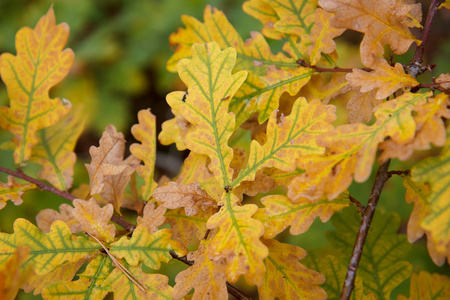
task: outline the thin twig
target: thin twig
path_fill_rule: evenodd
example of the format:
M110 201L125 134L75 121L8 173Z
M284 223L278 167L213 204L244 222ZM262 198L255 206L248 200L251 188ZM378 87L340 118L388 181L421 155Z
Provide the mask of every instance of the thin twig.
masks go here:
M246 295L235 287L230 284L227 282L226 284L228 293L237 299L247 300L251 300L251 298ZM173 258L182 262L186 264L187 265L191 266L195 263L194 262L187 259L186 256L181 257L176 254L172 249L170 252L170 253L172 257Z
M396 175L401 176L403 175L408 176L410 174L410 170L398 171L392 170L394 171L389 171L388 174L388 178L392 177L392 175Z
M350 195L349 196L349 200L355 204L359 209L358 208L358 212L360 212L364 213L365 209L365 206L355 198Z
M429 83L427 84L420 84L414 88L418 90L418 89L423 88L427 88L431 90L438 90L442 92L443 93L450 95L450 90L448 89L446 89L439 84L433 83Z
M337 67L331 68L323 68L309 64L304 60L300 59L295 62L301 66L311 68L318 72L341 72L348 73L353 71L353 69L351 68L341 68ZM372 71L372 69L368 68L360 68L360 70L368 71Z
M384 183L388 180L388 171L390 160L386 160L379 168L368 204L363 214L359 230L353 250L345 279L343 288L341 292L340 299L349 299L354 288L354 284L357 270L362 254L364 245L369 229Z
M54 194L73 202L76 198L76 197L66 192L60 190L43 182L29 176L25 174L20 170L14 171L0 166L0 172L2 172L24 180L35 184L42 190L48 191ZM121 217L116 215L111 216L111 221L121 226L130 232L134 232L135 226L127 221Z

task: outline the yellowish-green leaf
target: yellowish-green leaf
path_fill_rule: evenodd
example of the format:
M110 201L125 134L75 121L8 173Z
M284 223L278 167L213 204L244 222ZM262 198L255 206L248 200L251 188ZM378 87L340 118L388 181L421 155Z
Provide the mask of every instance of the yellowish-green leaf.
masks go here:
M100 255L88 264L84 272L78 275L79 279L75 281L59 281L45 287L42 292L43 299L65 299L69 300L84 299L101 300L107 295L110 289L109 283L106 279L110 273L112 268L112 264L109 257Z
M428 199L430 192L430 186L426 184L414 182L410 176L403 176L403 185L406 189L405 200L408 203L414 203L414 208L412 212L408 223L407 232L407 236L410 243L414 242L423 236L425 230L420 226L423 220L430 212L429 202Z
M450 9L450 1L448 0L446 1L439 6L439 9L444 8Z
M168 283L168 279L165 275L157 274L149 274L145 273L138 267L134 267L126 265L125 266L139 282L146 286L149 290L145 292L140 289L131 281L117 268L114 269L108 277L107 280L109 283L114 294L114 299L121 300L137 300L139 299L172 300L172 288Z
M359 89L363 94L376 88L377 92L375 98L380 100L388 97L399 89L402 88L417 86L419 82L409 74L406 74L401 63L396 63L395 66L390 66L384 58L376 57L374 59L372 67L375 70L369 72L359 69L353 69L353 72L347 75L346 78L349 82L351 87L355 89Z
M203 240L197 250L188 254L187 259L195 263L187 269L179 273L178 274L175 279L176 284L173 289L173 299L180 299L186 295L191 289L194 289L193 299L227 299L227 291L225 269L225 262L223 259L216 261L210 260L207 254L207 246L210 242L207 240Z
M246 280L250 285L262 285L265 268L263 261L268 256L268 248L259 240L264 232L263 224L259 221L252 218L252 216L257 210L257 206L253 204L249 204L241 206L236 204L239 199L231 193L226 193L223 207L214 215L208 221L207 228L212 230L217 228L220 229L214 237L208 247L208 255L213 260L225 258L226 262L226 268L227 280L232 283L236 282L242 274Z
M184 142L184 138L186 135L187 131L191 128L191 124L181 115L181 109L175 106L171 108L174 118L166 121L162 125L162 129L158 136L160 143L164 145L169 145L175 143L178 150L181 151L186 149ZM170 102L183 101L187 94L184 92L179 91L177 92L173 92L167 95L166 99L168 103Z
M200 210L198 214L194 216L186 216L184 208L178 208L180 209L168 210L165 215L166 219L166 223L170 224L173 231L173 239L179 242L187 247L194 238L200 240L205 236L206 230L206 224L212 213L210 213Z
M67 190L72 186L73 180L73 168L77 157L73 151L76 143L82 131L84 123L81 109L73 111L61 119L51 127L42 129L37 132L39 143L32 150L32 154L30 160L39 163L43 167L38 174L40 178L49 181L52 185L61 190Z
M243 10L248 14L261 21L264 26L261 31L263 35L269 38L278 40L282 38L283 34L276 29L274 25L279 19L277 14L270 5L263 0L252 0L250 1L246 1L243 5Z
M428 182L431 186L431 192L429 199L431 212L422 222L422 227L430 232L429 236L435 243L439 252L447 252L450 247L450 160L450 129L447 129L447 140L443 150L439 156L425 159L417 164L412 170L412 176L415 181L422 182Z
M315 202L304 200L299 203L294 204L286 197L282 195L275 195L263 197L260 201L264 204L265 208L259 209L254 218L263 222L265 229L264 238L268 239L274 237L285 229L290 225L290 234L297 235L306 232L317 217L320 217L321 221L325 223L335 212L348 206L349 204L348 195L341 195L332 201L325 199L321 199Z
M93 197L88 201L79 199L75 199L73 202L74 208L72 214L77 219L81 226L83 231L86 232L102 241L109 243L114 241L115 233L115 228L114 224L109 224L110 221L113 214L113 207L111 203L101 208Z
M238 186L241 181L248 180L253 180L257 171L265 167L274 167L287 172L295 171L295 160L301 156L313 154L321 154L326 150L317 144L316 139L318 136L333 129L332 123L335 119L335 107L323 105L319 100L314 100L308 104L304 98L299 98L295 103L290 115L287 117L281 116L279 123L277 125L277 111L272 112L266 131L268 139L263 147L256 141L252 141L248 163L245 169L240 172L238 176L233 182L232 187Z
M0 181L0 209L5 207L8 200L12 201L16 205L20 205L23 201L22 196L26 191L35 189L38 187L34 184L29 183L21 184L17 183L13 176L8 176L8 182L4 183Z
M420 299L446 299L450 298L450 277L444 275L436 274L430 274L425 271L421 271L418 273L413 273L411 277L410 290L410 294L409 299L403 295L399 295L396 300L404 300L411 299L409 300Z
M169 252L170 250L174 250L178 253L184 253L188 251L179 243L171 239L171 229L162 229L154 233L150 234L148 228L142 225L140 225L135 229L131 238L123 237L118 241L111 244L110 252L117 257L125 259L130 265L135 266L141 261L150 268L159 269L161 262L167 262L172 258Z
M358 182L363 182L367 180L371 172L375 159L378 144L388 137L399 143L406 143L412 140L414 136L416 125L412 116L414 106L423 104L432 93L428 92L423 94L406 93L395 99L380 104L375 110L376 121L371 127L361 123L341 125L332 131L322 134L318 139L318 145L328 147L324 156L314 155L303 157L297 161L297 168L306 169L305 173L293 179L289 187L288 195L293 201L297 201L303 197L313 200L319 200L325 193L328 199L333 199L348 188L354 178Z
M192 60L184 59L178 63L179 75L188 87L188 93L185 102L168 97L168 104L172 107L177 107L184 117L195 127L195 131L189 131L185 138L184 143L191 151L207 155L211 160L210 169L222 187L229 185L232 177L232 170L229 166L233 153L227 142L233 131L235 122L233 113L228 113L228 106L231 99L246 77L246 72L231 74L236 58L236 52L232 47L221 51L216 41L205 45L196 44L192 48Z
M138 159L144 162L144 166L140 166L136 168L136 172L145 180L145 184L142 187L142 197L144 201L150 200L149 199L157 185L154 179L154 169L156 154L156 140L155 117L149 110L139 110L138 116L139 124L134 125L131 130L133 136L142 144L132 144L130 147L130 152Z
M264 240L264 244L269 248L269 255L264 261L266 268L263 285L257 287L260 299L326 299L327 297L326 292L317 285L325 282L324 276L314 271L307 268L298 261L306 256L306 251L299 247L293 245L281 243L275 240Z
M14 300L20 288L26 281L31 271L30 264L26 269L21 268L21 266L27 258L29 251L30 250L26 247L19 246L16 250L13 255L8 258L0 267L0 299L5 300Z
M43 275L66 262L74 262L86 258L99 250L100 246L95 242L91 242L83 237L78 237L73 240L69 227L61 221L57 221L52 225L50 233L45 234L27 220L19 218L14 223L14 234L0 233L0 263L2 263L11 256L19 245L26 246L30 248L29 256L23 265L33 264L36 275Z
M14 154L15 163L21 165L30 158L32 147L38 143L36 131L54 124L63 116L69 112L71 106L69 102L49 98L49 90L66 76L74 60L74 55L71 49L62 50L68 38L69 28L66 23L56 25L53 10L51 7L47 14L41 18L34 29L23 27L16 35L17 56L7 53L2 54L0 58L0 72L3 81L6 85L10 102L10 107L0 107L0 126L8 130L16 136L12 139L16 147Z

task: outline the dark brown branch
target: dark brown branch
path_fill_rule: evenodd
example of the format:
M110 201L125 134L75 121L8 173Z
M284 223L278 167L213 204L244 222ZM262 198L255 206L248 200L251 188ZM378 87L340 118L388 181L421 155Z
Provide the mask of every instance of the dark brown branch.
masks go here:
M410 174L410 170L399 171L395 171L395 170L393 171L389 171L388 174L388 178L392 177L392 175L396 175L401 176L403 175L408 176Z
M384 184L388 179L388 171L390 160L388 160L381 165L378 170L370 198L367 206L362 216L361 223L351 257L343 287L340 297L340 300L349 299L354 288L354 284L357 270L363 252L363 248L378 201Z
M301 59L296 61L300 66L311 68L318 72L343 72L348 73L353 71L353 69L349 68L341 68L337 67L333 68L323 68L316 66L314 66L308 63L304 60ZM372 71L372 69L368 68L361 68L361 70L368 71Z
M446 94L450 95L450 90L448 89L443 88L440 84L432 83L428 84L420 84L414 88L418 90L421 88L427 88L431 90L438 90Z
M251 298L247 296L235 287L230 284L227 282L226 284L228 293L237 299L250 300L251 300ZM176 254L172 249L170 252L170 253L172 257L173 258L178 260L190 266L191 266L195 263L194 262L187 259L186 256L181 257Z
M54 194L73 202L76 197L66 192L60 190L25 174L21 170L13 171L8 169L0 166L0 172L2 172L35 184L42 190L48 191ZM127 231L131 232L135 229L134 225L128 222L119 216L113 215L111 221L121 226L127 230Z
M360 212L364 213L365 209L365 206L360 202L356 199L350 195L349 196L349 200L353 203L359 208L358 211L359 212Z

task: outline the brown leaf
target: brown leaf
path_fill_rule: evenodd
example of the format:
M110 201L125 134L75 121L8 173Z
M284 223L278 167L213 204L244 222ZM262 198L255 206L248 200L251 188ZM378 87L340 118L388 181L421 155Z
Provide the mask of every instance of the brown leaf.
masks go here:
M138 217L137 220L137 226L142 225L148 228L151 234L159 230L159 226L163 225L166 219L164 215L167 209L161 205L159 206L155 209L155 202L150 201L145 205L143 213L143 217Z
M383 102L383 100L379 100L375 98L375 91L373 90L366 93L356 92L354 96L350 99L346 106L349 110L349 114L348 119L350 123L358 123L367 122L372 119L373 111L373 107Z
M168 185L159 187L154 191L153 196L164 208L173 209L184 207L187 216L194 216L199 212L200 206L205 211L217 208L216 201L212 198L201 188L199 183L197 182L189 184L185 184L174 182L169 182Z
M450 73L445 73L447 74L440 74L438 78L434 81L437 83L441 85L441 87L445 88L446 89L450 89Z
M45 209L40 211L36 217L37 224L40 230L45 233L49 233L51 226L55 221L60 220L66 223L69 227L72 233L78 233L82 231L81 223L73 216L73 207L67 204L62 204L59 208L60 212L59 213L55 210L51 209Z

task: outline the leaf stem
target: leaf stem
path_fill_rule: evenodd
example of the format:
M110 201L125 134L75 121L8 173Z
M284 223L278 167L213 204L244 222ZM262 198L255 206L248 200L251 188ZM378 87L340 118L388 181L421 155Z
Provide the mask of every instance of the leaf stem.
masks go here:
M25 174L19 169L15 171L0 166L0 172L2 172L35 184L42 190L48 191L54 194L73 202L76 197L66 192L60 190L43 182L29 176ZM135 228L135 225L131 224L121 217L116 215L111 216L111 221L121 226L130 232L133 232Z
M296 61L299 65L304 67L311 68L318 72L342 72L349 73L353 71L353 69L351 68L341 68L337 67L331 68L323 68L316 66L310 64L304 60L300 59ZM373 70L369 68L361 68L361 70L368 71L368 72Z
M242 292L232 285L227 282L226 284L228 293L237 299L247 300L251 300L251 298L247 296ZM172 257L173 258L182 262L190 266L191 266L195 263L194 262L187 259L186 256L181 257L176 254L172 249L170 252L170 253Z
M371 195L370 196L368 204L363 213L359 230L353 250L347 272L342 291L341 290L340 300L349 299L354 288L354 284L357 270L362 254L364 245L369 229L384 183L389 179L388 172L390 161L389 159L379 167L375 180Z

